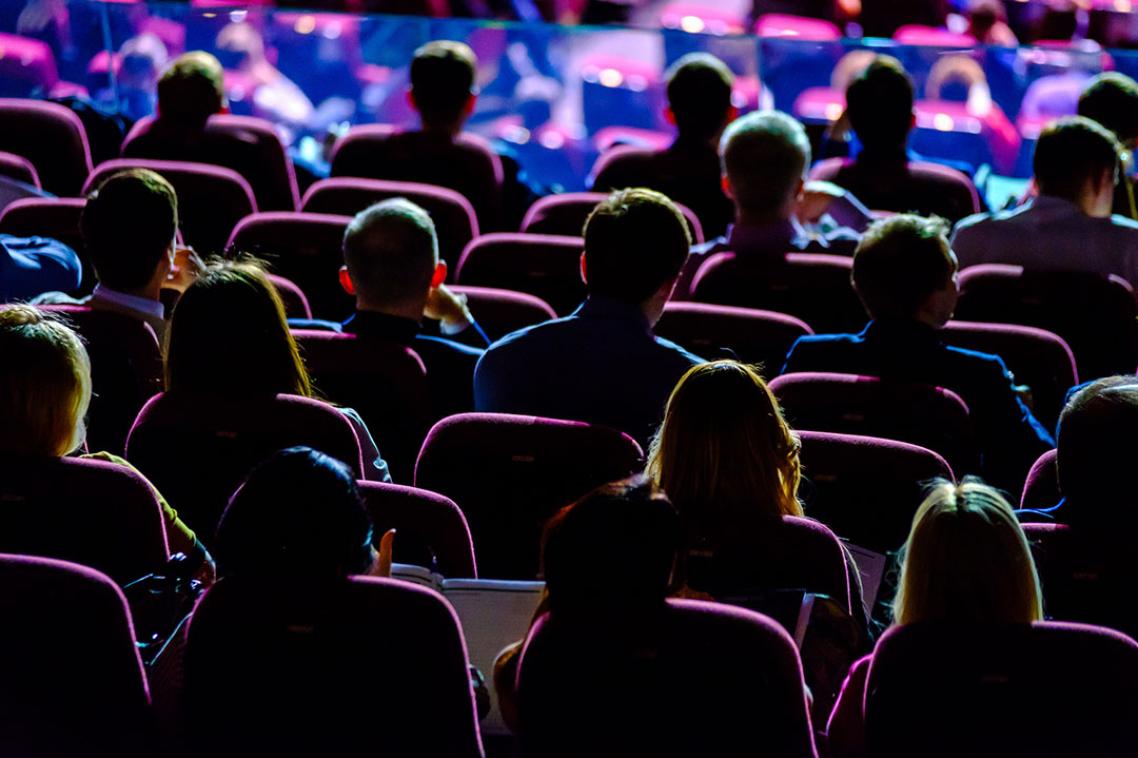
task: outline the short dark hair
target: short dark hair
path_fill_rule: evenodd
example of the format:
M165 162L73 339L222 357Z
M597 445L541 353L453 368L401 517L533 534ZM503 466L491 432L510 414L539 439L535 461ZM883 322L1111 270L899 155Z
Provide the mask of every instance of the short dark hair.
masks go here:
M1138 84L1130 77L1117 72L1106 72L1095 76L1081 94L1078 103L1078 115L1091 119L1112 132L1121 142L1131 142L1138 139Z
M1119 528L1121 519L1128 528L1138 524L1138 498L1126 473L1138 457L1138 377L1132 375L1103 378L1078 391L1068 402L1060 417L1057 438L1057 465L1060 488L1065 499L1062 517L1064 522L1078 528L1107 530Z
M666 72L667 96L680 135L695 140L706 140L715 136L724 126L732 105L732 93L734 77L730 70L721 60L707 53L690 53L677 60Z
M394 304L426 296L439 257L437 237L433 221L424 209L402 197L378 202L356 215L346 230L343 241L344 260L356 290L368 299L377 302Z
M347 465L311 448L294 447L277 452L253 469L231 498L219 522L214 549L222 576L264 576L281 575L294 579L329 579L368 571L373 559L372 545L373 529L369 514L360 497L353 474Z
M583 232L588 293L637 304L644 302L663 286L677 277L689 253L691 238L685 218L673 202L661 193L641 188L617 190L595 207L586 220Z
M913 318L929 296L947 286L958 268L947 239L949 225L943 219L900 214L873 223L865 233L854 254L852 273L853 286L871 318Z
M159 79L157 87L158 103L158 114L161 119L193 127L203 126L211 115L221 112L225 102L222 66L216 57L203 51L190 51L176 58Z
M912 125L914 90L912 79L898 59L885 55L879 55L851 82L846 91L847 111L851 125L861 143L866 147L887 149L905 145Z
M81 228L84 244L99 282L109 288L121 291L131 291L144 286L151 281L174 241L178 225L178 210L176 193L168 181L151 170L131 169L118 172L105 179L89 196L81 217Z
M750 113L737 119L728 126L720 142L721 168L729 181L735 206L760 213L773 213L783 206L803 178L811 159L810 143L802 124L792 117L779 111L764 111Z
M1061 118L1045 127L1040 134L1035 149L1033 164L1035 180L1039 193L1075 201L1083 192L1088 180L1096 180L1106 171L1117 171L1120 165L1121 147L1114 135L1098 123L1081 116Z
M425 123L452 122L459 118L470 96L475 93L475 83L477 59L471 48L464 43L446 40L438 40L427 43L416 50L410 68L410 84L416 107Z

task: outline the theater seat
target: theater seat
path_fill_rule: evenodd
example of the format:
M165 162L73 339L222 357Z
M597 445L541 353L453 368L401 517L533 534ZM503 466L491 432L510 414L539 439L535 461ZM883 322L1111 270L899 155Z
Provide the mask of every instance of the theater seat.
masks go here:
M658 336L674 341L694 353L708 358L719 357L734 357L744 362L761 365L763 374L768 377L776 375L781 368L791 347L799 337L814 334L813 330L801 320L789 315L753 309L688 302L668 302L654 331Z
M530 206L521 224L520 231L524 233L569 236L581 236L586 219L595 207L610 195L593 191L551 195L541 198ZM705 242L701 223L692 210L676 202L687 221L693 245Z
M65 197L78 197L92 168L91 153L85 129L78 117L66 107L53 103L34 100L0 98L0 150L22 156L33 164L46 191ZM0 61L12 60L4 56Z
M542 299L526 293L504 289L463 285L455 285L450 288L457 294L465 296L469 307L479 324L491 340L496 340L516 330L558 317L552 307ZM472 334L473 330L466 330L453 338L478 347L485 347L481 339Z
M1040 456L1029 471L1022 494L1019 507L1023 509L1043 509L1050 508L1058 504L1062 496L1059 488L1057 462L1057 450L1050 450Z
M584 248L582 238L541 234L495 233L481 236L469 243L464 250L454 277L457 284L507 289L531 294L545 301L560 315L568 315L586 298L587 290L581 276L580 262Z
M22 156L7 152L0 152L0 176L29 185L37 189L41 189L40 179L33 164Z
M391 528L397 530L396 560L400 563L408 563L427 567L446 577L474 578L478 576L473 545L465 516L455 503L447 497L426 490L394 484L360 481L357 485L373 522L376 547L382 534Z

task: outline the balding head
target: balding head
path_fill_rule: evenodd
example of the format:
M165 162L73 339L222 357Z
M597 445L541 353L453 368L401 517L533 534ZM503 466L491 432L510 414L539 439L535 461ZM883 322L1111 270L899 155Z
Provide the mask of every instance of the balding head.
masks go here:
M748 114L734 121L727 127L720 144L722 170L738 214L767 219L786 217L791 213L811 158L810 144L803 126L791 116L777 111L763 111Z
M405 308L413 312L420 312L431 287L439 280L438 271L445 275L445 265L439 262L437 237L434 223L425 210L406 199L399 198L381 201L356 215L345 232L343 250L346 269L356 293L358 306L365 309L384 310Z

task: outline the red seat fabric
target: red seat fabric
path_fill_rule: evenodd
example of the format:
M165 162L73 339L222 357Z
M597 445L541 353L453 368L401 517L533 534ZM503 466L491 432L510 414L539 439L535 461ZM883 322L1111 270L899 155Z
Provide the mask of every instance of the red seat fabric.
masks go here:
M82 193L84 183L92 169L91 153L86 133L82 123L72 111L58 104L34 100L0 98L0 150L24 157L34 165L45 190L60 196L75 197ZM0 61L12 60L5 55Z
M446 577L476 578L478 574L472 540L464 514L452 500L439 494L417 488L393 484L359 481L358 488L372 519L376 540L389 529L397 529L397 560L401 563L409 563L428 567Z
M33 164L22 156L6 152L0 152L0 175L29 185L38 189L42 188L39 177Z
M524 233L569 236L581 236L586 219L597 204L605 200L609 195L605 193L595 192L580 192L551 195L541 198L530 206L521 224L520 231ZM677 203L687 221L694 245L705 241L701 223L692 210Z
M469 243L464 250L455 275L455 280L458 284L502 288L531 294L544 300L560 315L568 315L586 298L587 291L580 272L580 261L584 248L580 237L557 236L537 234L495 233L481 236Z
M299 445L311 446L345 463L362 479L363 464L358 440L349 421L331 406L320 401L291 395L243 396L224 392L224 383L219 379L218 394L163 393L151 398L141 410L127 439L126 456L162 492L183 520L202 535L212 534L231 495L253 467L278 450Z
M784 314L754 309L689 302L669 302L653 331L659 336L674 341L697 355L708 358L730 356L747 363L760 364L764 375L770 377L778 373L791 347L799 337L813 334L813 330L800 319Z
M492 578L532 579L537 575L540 534L546 520L562 507L570 504L596 487L625 477L643 468L642 451L631 437L612 429L575 422L505 414L473 413L450 416L434 426L425 440L416 465L415 485L450 497L462 509L471 527L481 575Z
M234 229L227 245L230 254L251 253L267 261L272 271L290 280L302 288L308 299L314 315L318 318L341 321L353 312L355 301L339 285L339 271L344 262L342 248L344 233L352 218L348 216L309 213L269 212L250 215L240 221Z
M222 167L199 163L134 159L119 159L105 162L96 167L83 188L84 195L99 187L100 183L113 174L126 169L149 169L163 176L173 187L177 195L179 227L186 243L204 255L222 253L233 229L242 218L257 211L257 205L248 182L234 171Z
M0 752L14 756L152 756L154 747L150 719L148 686L136 644L130 611L121 592L105 574L73 563L14 555L0 555L0 614L5 620L0 636L0 668L5 672L0 687Z
M1041 455L1029 471L1021 497L1020 508L1027 509L1043 509L1050 508L1058 504L1062 496L1059 487L1057 463L1057 450L1051 450Z
M538 297L528 294L505 289L462 285L455 285L450 288L456 293L466 297L469 306L478 323L491 340L496 340L516 330L555 318L557 314L550 305ZM474 330L467 330L454 337L477 347L486 347L480 338L469 333Z
M419 183L339 177L316 182L304 194L300 210L309 213L335 214L352 216L383 200L402 197L414 202L428 212L435 224L438 236L440 257L454 269L465 246L479 234L479 224L471 203L459 193L443 187Z

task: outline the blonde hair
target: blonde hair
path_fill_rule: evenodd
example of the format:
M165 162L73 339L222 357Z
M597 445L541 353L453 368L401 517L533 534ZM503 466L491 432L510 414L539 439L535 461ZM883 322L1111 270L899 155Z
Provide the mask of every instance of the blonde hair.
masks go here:
M717 531L754 521L756 517L803 516L797 494L800 481L799 440L784 419L778 403L756 369L735 361L725 360L695 365L679 380L667 403L664 420L651 444L647 465L647 476L666 491L687 522L702 522Z
M899 624L930 621L997 623L1029 623L1043 618L1039 580L1026 538L1009 503L997 490L977 480L966 478L960 485L938 479L916 513L906 547L900 583L894 603L894 619Z
M88 353L78 335L64 323L33 307L25 305L12 305L0 310L0 402L0 451L58 457L73 451L82 444L86 433L84 420L92 395L91 371Z

